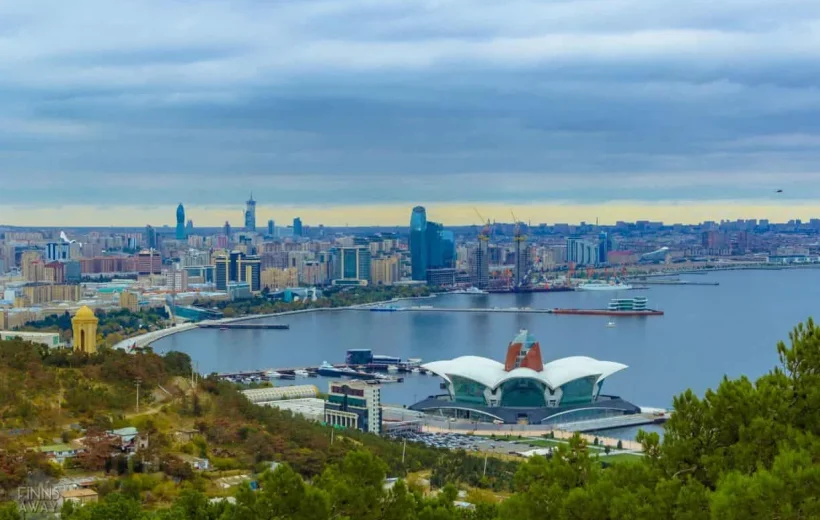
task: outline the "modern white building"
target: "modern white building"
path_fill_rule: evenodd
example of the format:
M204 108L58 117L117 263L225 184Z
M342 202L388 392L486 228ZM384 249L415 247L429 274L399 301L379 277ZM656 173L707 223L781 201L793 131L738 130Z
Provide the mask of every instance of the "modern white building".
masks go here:
M563 421L612 415L620 415L640 412L637 407L617 397L601 395L604 379L628 367L620 363L598 360L584 356L574 356L563 358L544 364L542 360L540 346L528 331L522 330L509 345L504 363L484 357L468 356L425 364L424 368L440 376L445 384L447 395L427 399L412 406L411 409L439 415L476 420L509 423L547 423L560 417Z
M295 385L291 386L273 387L245 390L242 392L251 402L257 404L281 400L294 399L317 398L319 394L318 388L313 385Z

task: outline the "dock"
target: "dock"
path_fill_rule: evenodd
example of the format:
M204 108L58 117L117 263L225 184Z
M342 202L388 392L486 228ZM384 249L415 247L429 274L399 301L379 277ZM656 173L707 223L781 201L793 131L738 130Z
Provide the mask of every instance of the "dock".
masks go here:
M658 285L681 286L719 286L719 282L705 282L697 281L675 280L665 280L661 279L649 280L640 279L633 281L645 285Z
M218 378L232 380L236 379L257 378L268 379L268 374L275 373L290 378L298 371L304 371L308 373L310 377L316 377L321 375L319 372L320 366L315 366L299 367L277 368L258 370L250 370L217 374ZM387 370L387 364L374 363L363 365L354 365L341 363L332 365L334 368L345 369L351 369L356 371L357 379L367 379L364 374L393 374ZM396 374L400 374L417 373L425 376L431 372L416 365L405 363L400 363L395 365L397 369ZM333 378L344 378L344 375L322 376ZM388 380L382 380L382 382L395 382Z
M289 329L289 324L266 324L244 323L201 323L197 325L201 328L214 329L246 329L250 330L255 329L278 330L285 330Z

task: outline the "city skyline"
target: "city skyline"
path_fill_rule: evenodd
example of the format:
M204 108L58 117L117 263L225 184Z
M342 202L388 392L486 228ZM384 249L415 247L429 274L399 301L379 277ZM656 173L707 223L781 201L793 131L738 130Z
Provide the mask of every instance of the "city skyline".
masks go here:
M0 6L4 51L0 53L0 172L5 205L0 222L34 222L19 207L35 212L71 203L79 206L64 218L79 224L102 204L130 223L167 221L143 212L148 205L163 207L185 200L186 209L233 206L251 190L268 206L337 208L327 224L343 224L351 208L376 203L397 208L454 204L514 206L568 204L638 205L660 200L722 205L787 207L820 199L820 106L815 90L818 53L813 28L820 15L820 5L794 0L695 4L632 0L546 3L522 0L504 6L460 0L433 5L341 1L281 3L207 1L193 13L186 3L91 0L87 11L62 3L33 1ZM130 29L135 25L153 27L150 37Z
M794 219L808 220L820 217L820 203L813 201L792 201L789 205L774 204L763 201L752 204L680 201L660 201L655 204L637 201L631 203L615 202L603 204L572 204L561 201L548 205L474 204L441 204L420 202L412 205L366 205L325 207L272 205L259 200L255 211L261 220L291 223L294 218L300 218L306 227L322 225L334 227L363 226L406 227L408 214L416 204L427 208L429 218L449 226L480 225L475 210L479 210L484 217L497 222L512 222L511 211L523 222L555 224L560 223L600 222L604 226L620 221L652 220L669 223L696 224L706 221L749 219L768 219L773 222L787 222ZM75 206L65 205L47 208L40 208L0 205L0 226L6 225L20 227L91 227L95 226L140 227L150 225L156 228L176 226L174 215L179 205L171 204L166 206ZM226 221L235 229L244 229L244 206L240 203L229 207L185 205L185 214L195 220L198 227L223 227Z

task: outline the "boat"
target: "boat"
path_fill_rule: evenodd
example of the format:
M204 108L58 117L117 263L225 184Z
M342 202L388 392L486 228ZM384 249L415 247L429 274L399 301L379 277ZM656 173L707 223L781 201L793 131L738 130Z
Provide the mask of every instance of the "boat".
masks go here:
M647 307L647 297L638 297L634 298L617 298L612 300L606 309L577 309L555 308L548 311L553 314L584 315L609 316L660 316L665 315L663 311L651 309Z
M607 323L607 325L605 325L609 328L612 328L616 326L616 324L614 320L610 319Z
M387 367L387 371L393 373L398 372L399 368L395 365L388 365Z
M471 287L464 289L460 289L452 292L449 294L454 294L477 295L485 295L489 292L471 286Z
M296 376L305 377L309 377L310 373L306 370L302 369L298 369L293 371Z
M336 367L324 361L318 368L317 371L318 375L329 377L348 377L356 379L373 379L373 374L357 371L349 367Z
M634 288L630 285L619 282L589 281L578 285L577 289L587 291L607 291L628 290Z
M219 330L223 331L228 330L228 327L222 326Z

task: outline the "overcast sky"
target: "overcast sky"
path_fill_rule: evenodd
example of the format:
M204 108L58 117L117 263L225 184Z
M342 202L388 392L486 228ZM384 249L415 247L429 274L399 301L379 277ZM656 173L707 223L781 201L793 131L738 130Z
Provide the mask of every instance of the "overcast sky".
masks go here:
M732 207L743 216L811 216L820 194L820 2L809 0L554 0L550 1L420 0L144 0L0 1L0 223L38 223L61 213L70 223L85 224L119 206L112 223L172 222L176 203L183 202L203 225L238 214L250 190L273 219L324 210L329 224L356 221L357 206L394 208L383 215L409 215L410 207L420 202L447 215L454 207L506 208L565 221L542 208L559 204L608 219L607 207L630 206L637 217L644 208L706 207L719 217ZM751 207L774 215L744 215Z

